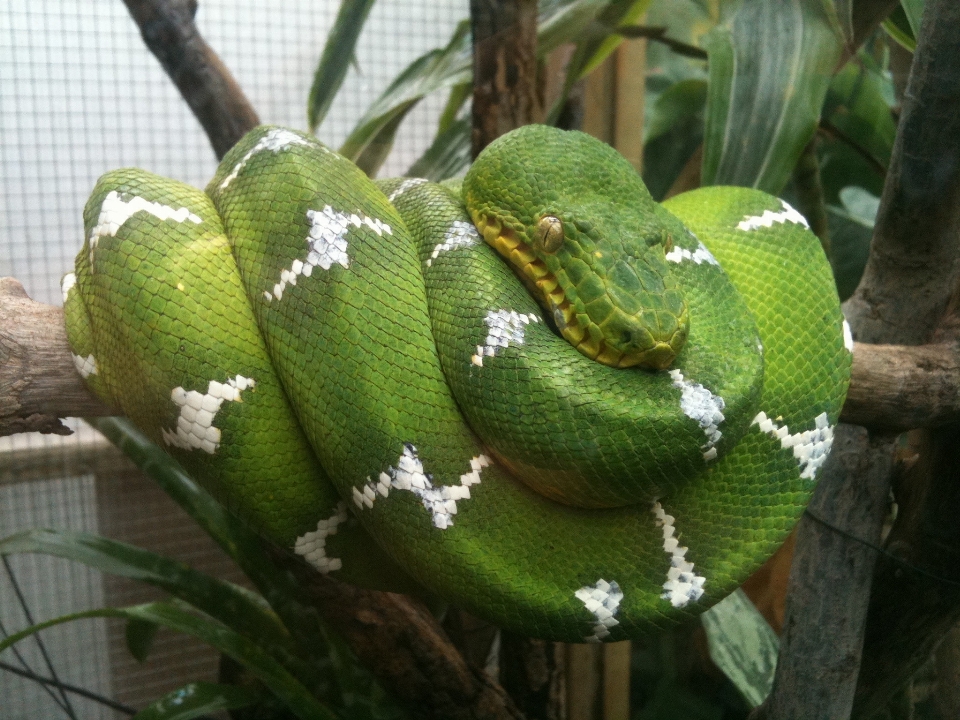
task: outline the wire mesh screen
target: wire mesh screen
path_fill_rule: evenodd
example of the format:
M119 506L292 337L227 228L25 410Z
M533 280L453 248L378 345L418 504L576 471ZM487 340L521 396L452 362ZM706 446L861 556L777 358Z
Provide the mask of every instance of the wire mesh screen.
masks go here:
M60 305L59 280L72 266L83 239L82 208L99 175L116 167L137 166L203 188L217 163L202 129L141 38L121 0L8 0L0 6L0 275L14 275L35 300ZM104 533L146 546L234 580L240 575L176 506L108 449L89 427L66 439L31 436L0 437L0 538L25 528L42 526ZM161 634L149 663L139 667L124 649L122 626L94 620L42 635L50 663L32 640L21 644L22 660L9 650L0 655L0 720L67 717L120 718L187 680L216 678L216 656L198 644ZM305 129L307 96L322 47L339 8L336 0L203 0L196 15L199 30L233 74L263 121ZM466 0L385 0L374 6L358 45L355 63L318 134L327 144L337 148L373 100L408 63L431 48L443 46L467 11ZM46 556L21 556L0 567L0 632L12 633L33 622L105 604L126 604L152 597L143 589ZM401 174L430 145L445 98L434 96L415 109L401 127L381 175ZM59 690L29 675L58 680L118 701L126 710Z

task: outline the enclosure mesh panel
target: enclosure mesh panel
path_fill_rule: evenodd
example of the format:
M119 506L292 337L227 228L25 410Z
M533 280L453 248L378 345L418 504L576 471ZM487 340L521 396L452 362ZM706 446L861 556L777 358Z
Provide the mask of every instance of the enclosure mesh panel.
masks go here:
M8 0L0 6L0 276L14 275L35 300L60 305L59 282L83 242L81 209L98 176L113 168L133 165L203 187L217 164L204 133L155 59L146 49L121 0ZM200 568L239 581L239 573L165 496L125 465L97 455L98 437L89 429L66 439L25 436L0 439L0 537L37 525L105 533L182 559ZM306 129L306 99L316 64L339 5L335 0L202 0L197 15L198 28L236 78L263 121ZM86 620L43 636L56 673L63 679L136 707L190 679L215 679L216 655L198 644L162 634L149 663L141 668L125 651L122 626ZM383 0L374 6L360 41L354 64L318 136L333 147L338 147L372 101L412 59L447 42L457 22L468 15L466 0ZM142 587L106 578L78 566L40 556L15 557L9 565L35 621L104 604L129 604L158 596ZM43 688L0 667L0 720L70 717ZM430 98L407 117L381 175L400 174L429 146L445 97ZM0 618L7 633L23 628L27 621L8 572L0 565ZM73 698L72 709L77 718L124 717L97 704ZM24 643L23 654L32 673L51 675L35 644ZM23 669L13 652L0 653L0 662Z

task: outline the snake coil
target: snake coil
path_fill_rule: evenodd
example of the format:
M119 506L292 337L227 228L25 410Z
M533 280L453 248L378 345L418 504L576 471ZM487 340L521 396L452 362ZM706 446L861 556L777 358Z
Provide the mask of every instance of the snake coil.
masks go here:
M114 170L100 179L84 211L86 241L63 285L68 332L78 370L97 394L122 410L226 505L270 540L298 554L320 571L382 588L424 588L501 626L532 636L573 642L622 640L696 614L728 594L782 542L802 511L830 445L849 377L851 342L842 319L829 265L802 217L778 198L743 188L703 188L656 205L631 166L610 148L584 135L530 125L499 139L478 158L458 195L441 186L410 178L373 184L358 168L311 137L279 127L257 127L228 153L205 192L137 169Z

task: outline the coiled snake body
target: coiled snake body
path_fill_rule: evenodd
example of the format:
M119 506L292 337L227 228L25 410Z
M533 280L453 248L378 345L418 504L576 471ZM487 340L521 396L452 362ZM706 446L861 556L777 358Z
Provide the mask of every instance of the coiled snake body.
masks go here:
M416 584L516 632L563 641L621 640L698 613L730 592L781 542L800 514L829 448L849 376L850 350L828 264L801 216L777 198L742 188L701 188L658 206L624 158L586 135L530 125L499 139L480 156L463 182L461 197L438 185L408 178L373 185L356 167L309 136L276 127L258 127L229 152L205 192L131 168L103 176L85 208L86 242L63 285L68 331L78 368L95 391L125 412L221 500L266 537L304 557L313 567L351 581L398 589Z

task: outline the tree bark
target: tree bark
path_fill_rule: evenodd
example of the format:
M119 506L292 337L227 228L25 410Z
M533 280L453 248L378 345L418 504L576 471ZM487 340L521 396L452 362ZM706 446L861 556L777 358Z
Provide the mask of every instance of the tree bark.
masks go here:
M197 0L124 0L131 15L139 27L145 44L157 58L206 132L218 159L222 158L231 147L248 131L260 124L259 118L240 87L224 64L199 33L194 21L197 8Z
M537 0L471 0L470 4L474 51L473 57L474 83L472 114L472 155L474 159L484 147L501 135L523 125L543 121L543 102L537 80L536 36L537 26Z
M911 494L897 493L901 508L914 522L897 521L892 538L907 546L897 551L900 559L882 557L870 592L879 528L892 469L892 441L845 425L837 429L835 456L830 459L811 511L825 523L809 533L810 519L804 519L797 545L797 558L790 582L785 633L773 693L751 717L790 718L868 716L898 689L958 614L954 567L960 556L960 531L955 520L960 507L955 452L960 435L953 424L928 433L910 477ZM913 348L855 345L851 408L842 415L864 423L872 418L861 411L871 403L862 391L873 392L863 377L885 377L879 387L898 385L889 372L900 372L909 382L938 367L948 375L957 361L954 337L934 336L956 288L960 232L960 56L954 51L960 39L960 7L952 0L929 0L926 7L865 275L854 297L844 307L856 338L864 342L918 345L935 339L945 344ZM904 417L898 421L895 405L877 412L880 427L895 428L924 423L905 393L899 402ZM848 468L850 487L830 504L817 501L835 484L838 463ZM948 391L949 381L927 387L931 412ZM923 580L904 570L902 557L922 566ZM955 415L939 415L942 422L954 422ZM843 617L822 604L825 598Z

